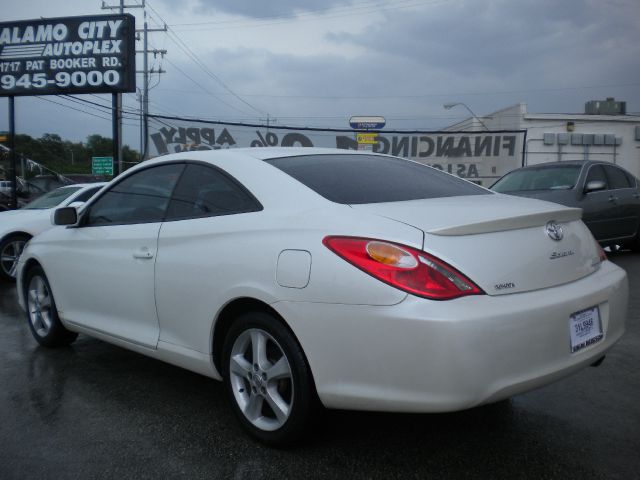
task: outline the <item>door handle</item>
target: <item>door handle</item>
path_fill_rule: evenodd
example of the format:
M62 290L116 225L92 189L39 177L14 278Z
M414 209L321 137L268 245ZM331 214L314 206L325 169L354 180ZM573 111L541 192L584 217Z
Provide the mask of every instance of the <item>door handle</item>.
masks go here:
M611 195L610 195L608 199L609 201L614 202L618 200L618 197Z
M133 257L137 259L150 259L154 257L154 254L147 247L143 247L133 252Z

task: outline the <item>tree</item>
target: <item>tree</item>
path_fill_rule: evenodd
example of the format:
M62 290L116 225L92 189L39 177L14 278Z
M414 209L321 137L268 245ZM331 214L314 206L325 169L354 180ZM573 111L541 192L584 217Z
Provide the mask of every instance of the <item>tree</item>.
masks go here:
M63 143L61 137L56 134L45 133L39 140L40 149L43 154L50 158L52 162L59 163L64 163L65 157L65 153Z
M97 134L89 135L85 143L79 142L75 143L61 138L58 134L46 133L40 138L36 139L24 134L16 134L16 151L19 158L32 160L56 172L64 174L92 174L91 157L113 156L113 145L111 139ZM126 169L140 161L139 153L127 145L123 145L122 153Z
M98 134L94 134L87 137L86 145L86 149L89 157L98 157L113 156L113 143L111 139L102 136Z

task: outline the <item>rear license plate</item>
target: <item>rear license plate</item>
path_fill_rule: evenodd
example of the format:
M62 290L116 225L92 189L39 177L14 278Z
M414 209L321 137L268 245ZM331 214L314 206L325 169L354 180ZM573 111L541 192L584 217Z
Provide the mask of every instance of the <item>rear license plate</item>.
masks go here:
M598 308L597 306L572 314L569 323L571 352L574 353L603 339L602 327Z

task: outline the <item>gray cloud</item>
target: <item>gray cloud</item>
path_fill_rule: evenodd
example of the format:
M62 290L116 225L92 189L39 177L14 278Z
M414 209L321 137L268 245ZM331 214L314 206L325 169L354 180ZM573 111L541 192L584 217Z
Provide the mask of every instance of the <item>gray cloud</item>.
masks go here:
M269 47L269 39L257 38L242 48L212 49L199 57L242 98L276 118L279 124L345 127L350 114L386 115L389 128L430 129L444 127L467 115L465 109L443 110L442 103L463 100L479 114L486 114L521 101L526 102L531 112L581 112L585 101L613 96L628 102L628 112L640 112L640 90L639 86L597 87L599 85L640 84L640 17L636 1L556 1L456 0L448 2L427 3L418 9L381 10L379 20L363 31L353 32L342 19L326 25L332 29L326 38L333 46L330 53L311 55L278 53ZM238 101L173 47L168 58L209 90L206 94L169 64L158 88L151 91L151 112L224 120L264 121L264 116ZM110 123L40 101L18 99L18 127L39 134L52 130L49 118L56 118L55 132L67 138L82 139L95 130L109 134ZM333 4L308 1L268 3L269 15L299 7L314 10ZM128 142L137 146L137 128L128 126L125 133ZM0 129L6 126L6 107L0 104ZM218 7L240 11L244 7L225 1ZM290 42L303 45L306 39L295 37Z
M320 11L331 8L338 5L343 6L351 3L338 0L278 0L249 2L233 0L198 0L196 11L210 12L215 11L255 18L271 17L275 16L282 17L293 17L298 13L313 11Z
M361 34L339 33L330 34L327 38L338 43L348 42L361 46L368 51L406 57L418 63L446 69L459 75L495 75L501 77L523 69L529 74L540 73L547 62L559 60L565 65L588 67L597 74L597 65L610 63L612 57L622 63L624 57L631 59L639 48L639 19L636 6L623 6L613 13L610 5L603 2L575 1L560 2L548 0L522 1L515 2L503 0L489 2L461 1L410 12L390 12L385 20Z

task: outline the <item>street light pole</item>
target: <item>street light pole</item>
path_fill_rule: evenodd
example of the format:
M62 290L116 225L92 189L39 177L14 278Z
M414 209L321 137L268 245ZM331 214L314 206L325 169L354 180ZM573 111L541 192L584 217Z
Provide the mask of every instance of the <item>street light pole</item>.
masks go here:
M489 130L485 123L473 112L469 106L462 102L453 102L451 103L446 103L442 106L447 110L448 110L455 107L456 106L462 106L466 108L472 116L472 118L476 119L485 129L485 130Z

